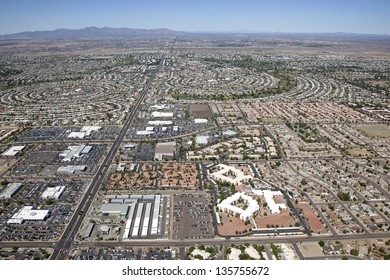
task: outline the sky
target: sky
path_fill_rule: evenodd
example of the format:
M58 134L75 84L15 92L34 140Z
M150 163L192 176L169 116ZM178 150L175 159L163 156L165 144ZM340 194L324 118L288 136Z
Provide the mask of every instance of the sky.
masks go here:
M59 28L75 29L93 26L100 27L122 27L151 29L156 28L167 28L179 31L189 31L230 32L228 31L313 33L318 32L344 32L374 34L390 34L390 0L235 0L99 0L0 0L0 34L7 34L27 31L52 30Z

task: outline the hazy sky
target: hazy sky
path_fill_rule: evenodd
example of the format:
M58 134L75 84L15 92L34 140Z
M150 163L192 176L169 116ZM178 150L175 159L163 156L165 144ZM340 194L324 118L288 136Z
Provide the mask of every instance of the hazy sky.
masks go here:
M0 35L25 31L50 30L61 28L69 28L73 29L91 26L104 27L157 28L166 28L182 31L234 31L243 30L247 31L296 32L350 32L357 33L390 34L390 0L238 0L234 1L229 0L103 0L0 0Z

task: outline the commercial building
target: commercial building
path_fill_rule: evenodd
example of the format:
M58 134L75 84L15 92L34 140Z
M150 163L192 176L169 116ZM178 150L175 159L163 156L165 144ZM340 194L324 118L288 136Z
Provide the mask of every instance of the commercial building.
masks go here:
M80 157L84 154L88 154L91 151L92 147L93 146L79 145L77 146L69 146L67 150L64 151L59 155L64 158L61 160L64 162L69 162L75 159Z
M136 135L139 136L145 136L154 134L154 131L142 130L140 130L136 132Z
M157 104L150 107L155 110L166 110L170 109L170 105L166 104L159 105Z
M84 238L86 238L90 237L92 233L95 226L95 223L89 223L87 228L86 229L84 233Z
M176 142L169 142L165 143L158 143L156 147L154 159L161 160L165 159L170 160L174 158L176 149Z
M60 174L71 175L77 172L82 172L86 170L86 166L84 165L68 165L66 166L61 166L57 169L57 173Z
M157 126L168 125L172 125L173 123L174 122L170 121L156 120L154 121L149 121L148 124L150 125Z
M65 189L65 186L58 186L56 187L49 187L42 193L41 198L44 199L53 199L58 200L59 198L63 193Z
M15 156L25 149L26 146L13 146L10 148L1 155L3 156Z
M22 185L21 183L9 183L4 191L1 193L0 198L6 199L10 199L11 198L21 189Z
M83 139L87 136L90 136L93 131L97 131L101 129L101 127L99 126L85 126L80 129L80 132L71 132L68 136L68 138L72 138Z
M102 213L103 214L114 216L124 217L127 215L128 209L128 204L109 203L106 203L101 205L100 210Z
M151 116L154 118L172 118L174 116L173 112L161 112L155 111L151 113Z
M25 206L22 208L16 213L12 216L13 217L6 222L9 224L21 224L25 221L44 221L49 215L49 210L35 210L34 211L33 206Z
M195 144L202 145L207 145L209 136L196 136L195 142L197 143Z
M208 120L206 119L197 118L195 119L194 120L195 124L207 124L208 122Z

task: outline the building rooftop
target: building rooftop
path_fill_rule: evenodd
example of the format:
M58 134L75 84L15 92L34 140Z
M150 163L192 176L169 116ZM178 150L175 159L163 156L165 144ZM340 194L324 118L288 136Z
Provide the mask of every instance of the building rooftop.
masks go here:
M9 224L21 224L25 221L28 220L37 221L41 220L45 220L49 213L49 210L35 210L34 211L33 206L25 206L22 208L16 213L12 216L13 217L6 222Z

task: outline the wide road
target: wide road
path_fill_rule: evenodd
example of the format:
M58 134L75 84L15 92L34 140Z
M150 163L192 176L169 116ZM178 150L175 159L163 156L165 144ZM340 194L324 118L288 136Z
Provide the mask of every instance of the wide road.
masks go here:
M309 236L305 235L285 236L264 236L236 238L232 238L228 239L224 238L206 239L190 239L182 240L160 239L137 240L119 241L80 242L77 243L77 246L84 247L91 247L95 248L124 246L135 247L151 247L155 246L157 247L174 246L176 247L185 246L185 247L198 244L209 245L222 245L235 244L254 243L258 244L281 243L299 243L325 241L369 240L370 239L386 239L390 238L390 233L371 233L369 234L350 234L334 236L332 235L321 235ZM0 247L5 248L19 247L22 248L47 248L52 246L52 242L43 241L33 242L26 241L24 242L11 241L9 242L0 242Z
M283 236L271 237L267 236L257 237L229 238L231 239L220 238L210 239L201 239L171 240L154 239L148 240L134 240L119 242L114 241L112 242L81 242L79 246L88 247L103 247L124 246L153 247L174 246L172 247L189 246L198 244L209 245L222 245L235 244L254 243L258 244L281 243L296 243L305 242L332 241L355 240L378 239L390 238L388 233L372 233L370 234L349 234L336 236L328 235L306 236L308 235Z
M144 100L148 92L150 86L164 62L165 57L164 55L161 59L159 64L155 70L149 72L149 77L139 97L126 120L120 132L102 163L90 185L86 193L79 204L71 220L66 228L51 257L51 259L57 260L66 259L73 242L93 200L101 185L119 149L121 144L125 137L127 132L133 123L137 115L140 106ZM170 51L173 50L171 46Z

